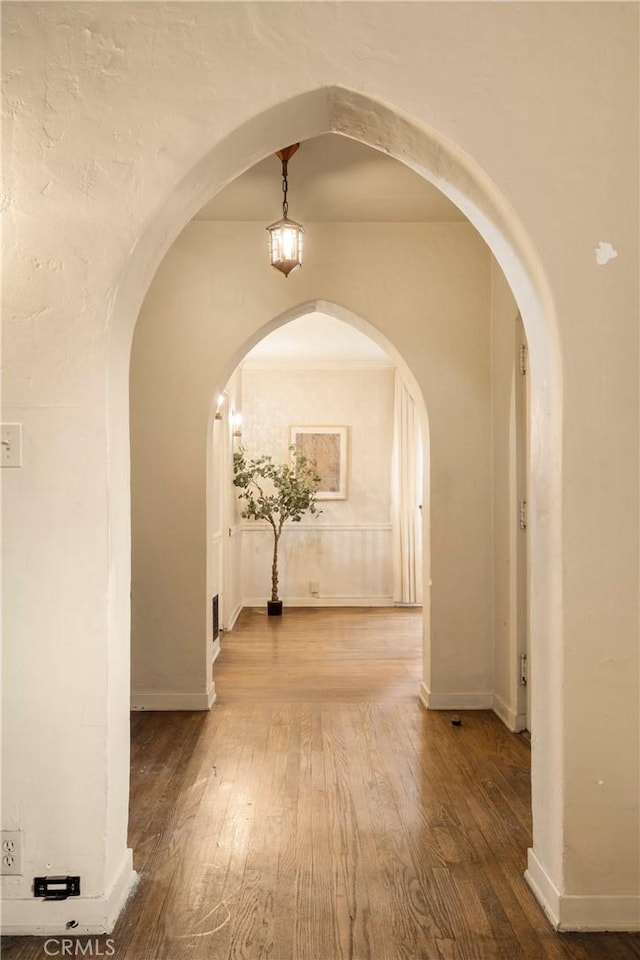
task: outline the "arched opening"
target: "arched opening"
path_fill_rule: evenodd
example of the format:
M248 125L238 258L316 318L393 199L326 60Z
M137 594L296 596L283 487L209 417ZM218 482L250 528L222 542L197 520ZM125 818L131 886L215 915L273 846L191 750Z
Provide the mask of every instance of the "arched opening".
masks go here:
M327 414L327 403L334 403L327 423L347 422L347 487L358 481L347 497L319 502L323 514L310 524L296 525L286 537L282 552L287 552L288 541L301 541L300 552L291 566L298 566L295 588L283 586L286 606L369 606L417 605L423 608L423 646L429 650L429 437L427 412L421 390L406 362L385 336L351 310L329 301L315 300L295 306L269 323L259 346L296 321L315 318L323 342L312 349L298 339L309 334L308 326L287 340L287 359L253 360L257 370L243 362L221 393L217 390L208 433L208 590L224 630L232 628L243 606L264 606L269 537L251 525L240 528L235 501L229 494L232 450L245 445L249 427L249 456L267 452L276 459L286 456L287 433L291 423L317 423ZM401 421L408 404L417 421L412 430L419 438L420 452L403 463L402 435L409 429ZM367 410L358 388L381 393L376 410ZM250 415L247 422L247 378L250 385L260 384L260 400L249 405ZM242 413L242 437L234 437L233 421L239 409ZM363 461L371 468L373 459L374 476L361 473ZM344 328L356 330L360 336L349 339ZM327 338L334 335L339 341L328 349ZM272 400L274 388L284 409ZM217 636L216 630L207 626L207 636ZM426 469L416 470L416 456ZM255 347L246 352L250 360L256 352ZM315 393L308 380L315 375ZM308 584L316 579L315 595ZM273 386L273 377L286 383ZM299 418L301 402L307 412ZM382 501L377 488L386 490ZM248 577L246 561L252 558ZM238 397L238 378L242 388Z
M146 231L132 257L112 309L112 352L110 428L115 573L110 591L114 629L126 622L128 586L128 523L126 423L127 405L126 381L129 344L139 307L153 273L170 244L191 214L226 182L266 154L287 143L326 132L339 133L385 151L433 182L460 207L487 243L505 273L522 313L531 349L532 504L530 513L534 551L531 582L531 633L534 701L532 706L537 742L533 757L534 850L529 869L544 862L547 875L561 876L562 805L560 616L561 560L559 539L561 382L553 309L539 265L516 216L475 162L433 131L422 129L386 105L346 90L331 88L314 92L272 109L217 145L180 186L158 220ZM239 329L220 338L220 362L214 381L224 383L224 372L235 367L249 344L267 331L264 325L259 332ZM426 698L432 706L437 704L437 691L431 678ZM545 690L544 711L536 702L535 692ZM204 593L202 574L194 585L199 595ZM534 881L540 887L544 870ZM403 346L411 353L410 337Z

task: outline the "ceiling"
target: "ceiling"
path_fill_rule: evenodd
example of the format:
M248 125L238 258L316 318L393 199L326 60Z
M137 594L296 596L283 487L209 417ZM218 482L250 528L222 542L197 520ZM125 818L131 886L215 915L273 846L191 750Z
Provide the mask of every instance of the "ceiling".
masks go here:
M438 189L402 163L361 143L336 134L328 134L302 142L299 150L289 163L289 216L302 222L422 222L464 221L465 217ZM260 221L266 224L280 218L282 211L281 162L273 154L257 164L226 187L199 211L194 220L241 221Z
M359 142L334 134L327 134L304 142L289 164L289 216L302 222L441 222L464 221L465 217L438 189L400 162ZM374 341L348 324L317 311L288 323L263 339L245 358L246 363L313 361L356 362L390 362L390 358ZM282 213L281 164L277 156L269 156L232 182L200 210L194 220L273 222Z
M253 362L312 361L393 363L387 353L370 338L349 324L322 313L316 311L286 324L264 338L246 355L244 362L249 364Z

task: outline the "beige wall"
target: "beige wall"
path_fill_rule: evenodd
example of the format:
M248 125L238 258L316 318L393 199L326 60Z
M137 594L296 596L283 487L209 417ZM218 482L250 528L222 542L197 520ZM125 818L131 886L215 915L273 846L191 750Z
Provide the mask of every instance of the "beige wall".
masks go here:
M439 655L432 657L431 693L442 695L491 696L490 413L488 312L490 259L485 245L469 224L306 224L314 252L302 270L287 281L264 265L263 224L194 222L185 229L166 258L150 290L136 328L131 365L132 518L134 543L132 588L136 612L132 633L137 687L202 696L208 679L204 643L207 606L204 589L205 472L208 426L213 400L224 383L224 357L241 357L258 334L282 312L319 295L354 311L395 344L421 383L429 412L431 452L431 526L432 632L439 637ZM388 477L386 492L347 501L342 512L354 523L386 501L388 523ZM173 457L165 457L159 435L168 429L172 437ZM420 351L409 349L410 337L418 325L423 333ZM146 678L137 667L145 658L151 667ZM338 505L330 506L326 516L339 517Z
M291 425L344 425L348 427L347 500L319 500L320 515L306 516L301 524L288 524L281 542L280 596L288 603L392 603L393 583L391 525L391 470L394 398L394 366L314 364L310 362L297 367L277 365L246 365L243 369L243 444L251 457L267 452L277 463L286 461ZM243 555L244 565L243 588L245 602L265 602L270 582L272 537L269 530L261 530L249 523L244 530ZM319 582L319 599L311 595L309 581Z
M638 186L638 6L627 3L430 4L97 4L3 3L3 60L7 113L3 130L6 254L4 265L4 419L24 424L24 467L4 477L4 827L24 830L26 877L2 880L6 929L65 931L55 904L34 903L27 877L54 870L83 874L83 895L73 909L88 930L108 927L132 878L126 845L128 760L129 478L127 387L130 336L148 285L168 247L198 207L230 179L284 143L338 130L389 152L425 173L461 206L492 246L518 301L532 352L532 541L532 641L535 645L533 780L534 839L530 878L556 924L577 927L638 926L639 867L638 566ZM287 306L282 287L263 289L264 306L248 321L240 315L238 286L215 291L223 325L205 325L211 380L224 383L259 326ZM351 257L326 294L379 324L365 262L357 275ZM423 308L389 332L429 394L430 357L423 355ZM479 384L455 373L468 362L469 344L450 342L448 352L454 424ZM184 527L164 531L173 549L204 530L201 489L180 489ZM202 636L204 580L197 573L176 588L194 635ZM164 357L167 390L187 421L197 420L208 397L181 398L171 355ZM197 437L185 439L181 453L200 478L203 426ZM600 266L594 253L600 242L612 243L619 256ZM185 674L206 689L206 677L185 652ZM456 570L434 569L434 586L452 585ZM149 408L146 422L160 447L167 441ZM71 767L85 771L81 794L67 772ZM262 241L243 250L243 260L264 255ZM189 342L194 318L175 312ZM454 491L439 516L463 506ZM434 429L433 452L444 449L443 428ZM187 278L197 272L178 245ZM411 282L423 275L423 262L415 261ZM450 629L465 634L453 611ZM441 490L450 477L433 475ZM434 622L447 618L436 604Z

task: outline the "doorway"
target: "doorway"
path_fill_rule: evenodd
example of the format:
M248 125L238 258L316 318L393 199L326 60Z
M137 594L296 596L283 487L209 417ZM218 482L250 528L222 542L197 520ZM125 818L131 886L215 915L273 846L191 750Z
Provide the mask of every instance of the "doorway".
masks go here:
M286 527L280 550L281 595L288 607L369 607L422 604L422 511L428 516L428 453L422 437L428 437L425 409L405 365L370 325L334 304L319 300L312 308L306 303L248 353L224 390L225 405L213 425L213 452L210 471L210 542L221 544L225 570L215 571L216 551L209 581L211 594L223 589L222 619L226 631L232 628L242 607L265 607L272 545L270 530L241 520L228 467L234 451L242 446L250 457L268 453L277 463L286 461L293 431L339 429L344 437L343 489L334 496L325 494L318 502L320 514ZM234 431L232 422L242 411L242 427ZM226 436L226 450L221 451L219 437ZM219 503L226 512L219 518ZM425 534L428 560L428 528Z
M487 240L505 253L504 262L520 304L536 337L532 347L536 355L536 382L544 387L545 397L536 417L533 444L542 450L542 456L536 459L536 473L532 479L533 503L542 479L545 512L548 522L535 542L541 561L538 567L545 574L533 583L536 612L536 635L549 657L536 656L536 662L554 676L554 687L559 674L557 659L552 653L559 623L557 597L562 579L557 575L560 553L552 548L558 531L557 518L560 458L555 458L561 409L553 331L545 326L546 316L542 301L530 276L542 276L537 269L530 274L522 265L537 260L519 232L511 247L505 239L505 235L493 225L491 191L484 193L481 176L478 183L466 168L459 188L449 190L470 215ZM237 291L217 288L223 297L217 307L225 323L213 325L209 303L204 325L198 318L199 335L205 330L205 342L199 341L200 353L188 362L184 356L175 358L186 368L163 383L166 404L173 405L172 416L179 412L182 423L189 422L179 404L174 385L187 377L199 383L205 371L210 384L213 369L218 382L224 383L246 348L265 334L264 315L277 316L279 311L271 306L283 301L281 291L266 283L262 289L244 289L243 294L249 293L260 305L261 320L253 313L246 311L246 298L236 297ZM422 349L425 327L412 308L396 313L392 324L381 315L385 305L381 301L379 282L388 279L389 271L377 274L371 272L370 250L352 243L349 247L350 269L332 277L327 289L335 303L348 303L358 314L370 316L379 328L393 334L393 339L402 353L409 358L417 379L424 390L430 411L438 373L438 350L431 353ZM433 616L438 623L437 644L432 645L425 630L425 683L433 689L442 682L442 668L450 664L447 627L464 640L472 654L471 660L461 648L457 655L455 666L461 665L469 675L475 675L475 647L469 645L468 624L460 622L463 615L476 619L462 604L454 605L455 596L460 596L460 585L455 579L457 573L467 565L442 564L442 556L433 570L435 588L441 599L443 584L448 589L448 601L434 604ZM193 556L194 544L202 557L202 538L206 525L202 507L207 499L195 488L179 501L186 510L170 530L163 522L162 533L172 548L177 545L174 555L182 557L187 554L181 548L189 543L189 555ZM412 166L427 174L433 160L436 170L443 146L423 132L420 137L409 123L406 130L393 112L389 110L387 134L382 134L381 144L387 142L389 128L401 141L405 132L412 149L388 148L392 155L416 154ZM437 494L440 506L447 509L436 511L439 518L454 514L463 529L468 518L474 524L482 509L474 499L477 489L472 484L467 500L451 488L451 473L445 466L437 480ZM171 589L178 589L185 598L184 610L196 611L198 604L192 605L193 598L200 597L200 611L181 633L191 642L201 643L204 594L202 571L187 571L184 565ZM194 485L203 484L205 475L202 452L197 455L193 430L202 438L207 433L207 422L203 423L203 403L200 394L188 437L175 432L182 467L193 467L191 477L202 477ZM398 265L397 275L408 267L407 283L402 288L413 293L423 310L433 290L420 288L421 275L417 265L406 259ZM350 116L358 116L359 105L371 111L373 101L341 90L334 104L336 111L348 104L341 133L348 132ZM538 770L557 767L557 731L548 729L544 755L538 752ZM556 803L551 810L547 803L543 815L545 840L553 835L561 811ZM369 283L354 290L350 278L360 265L357 261L363 252L362 264L367 266ZM181 235L176 242L176 252L189 267L197 265L195 259L189 259L189 237ZM183 313L185 321L180 330L181 344L194 335L196 318L188 311ZM310 300L315 294L314 272L310 269L301 282L302 299ZM376 143L375 119L383 117L386 108L377 103L371 113L367 138ZM194 675L193 667L198 666L190 651L182 650L180 665L186 675ZM163 325L162 305L154 294L145 306L156 311L156 334ZM216 270L223 275L233 262L224 263L231 250L218 248ZM464 409L448 404L449 429L452 414L466 420ZM438 555L446 537L443 527L435 540L435 551ZM364 225L350 224L351 239L370 232L358 229ZM442 443L443 433L437 429L429 439L437 446ZM399 248L388 242L379 246L387 256ZM155 471L154 503L160 503L158 475ZM441 176L434 173L432 179L447 192L447 185ZM249 235L249 227L236 230L240 242ZM464 549L464 538L457 535L449 540ZM182 573L201 574L182 584ZM446 355L449 360L459 359L459 355L451 349ZM362 130L356 125L351 133L357 138L362 137ZM425 603L425 625L431 621L430 611ZM166 489L169 499L178 502L174 491ZM165 620L156 614L155 621L164 628ZM225 146L225 151L237 149L230 141ZM459 461L457 465L463 476L466 466ZM466 452L465 444L458 444L456 450ZM198 669L199 683L207 675ZM444 325L439 332L448 333L451 328ZM325 120L319 120L319 126L326 131ZM547 442L545 451L540 441L542 436ZM433 408L443 406L441 397ZM459 380L454 368L452 380ZM535 523L535 509L529 521ZM504 230L504 222L494 210ZM538 803L534 795L534 815ZM453 162L451 177L457 168ZM546 782L544 773L538 782ZM322 254L316 262L323 263ZM386 232L393 234L393 227Z

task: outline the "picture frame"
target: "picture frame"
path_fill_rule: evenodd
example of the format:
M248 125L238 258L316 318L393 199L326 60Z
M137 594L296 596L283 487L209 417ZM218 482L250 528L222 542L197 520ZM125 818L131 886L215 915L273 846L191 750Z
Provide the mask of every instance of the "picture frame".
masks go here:
M296 451L315 463L317 472L321 478L316 495L316 500L340 500L347 499L348 452L348 426L297 425L290 428L290 442Z

